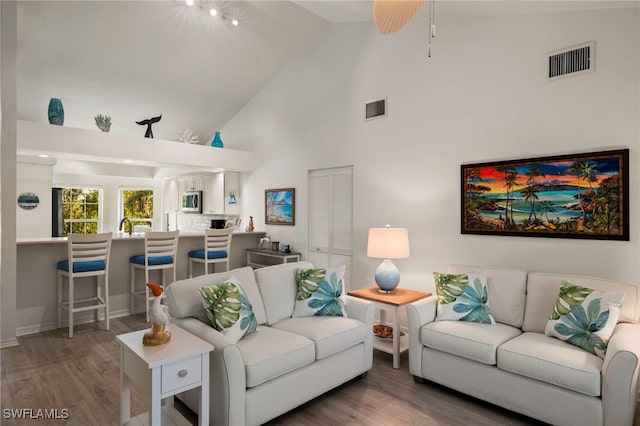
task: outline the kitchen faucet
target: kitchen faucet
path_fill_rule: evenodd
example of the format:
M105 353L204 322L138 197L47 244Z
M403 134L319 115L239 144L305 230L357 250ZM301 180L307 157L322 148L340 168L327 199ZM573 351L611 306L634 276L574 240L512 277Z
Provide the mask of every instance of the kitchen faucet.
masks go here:
M130 219L125 217L120 222L118 230L121 231L123 230L123 226L124 222L127 222L129 225L129 233L130 237L132 234L132 230L133 230L131 221Z

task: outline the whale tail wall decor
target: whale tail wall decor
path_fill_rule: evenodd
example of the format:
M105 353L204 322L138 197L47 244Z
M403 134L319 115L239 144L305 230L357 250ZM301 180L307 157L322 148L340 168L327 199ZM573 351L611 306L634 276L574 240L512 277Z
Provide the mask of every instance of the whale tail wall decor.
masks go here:
M149 138L153 138L153 134L152 130L151 125L160 121L162 116L162 114L159 116L144 120L135 122L139 125L147 125L147 127L146 132L144 137Z

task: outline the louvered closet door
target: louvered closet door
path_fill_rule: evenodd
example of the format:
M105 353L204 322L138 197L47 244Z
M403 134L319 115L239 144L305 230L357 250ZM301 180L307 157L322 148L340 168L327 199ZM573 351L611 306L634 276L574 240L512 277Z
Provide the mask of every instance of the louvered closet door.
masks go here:
M353 174L352 167L330 169L314 170L309 172L309 251L306 258L317 267L323 268L345 264L346 268L345 283L347 291L352 289L352 263L353 189Z

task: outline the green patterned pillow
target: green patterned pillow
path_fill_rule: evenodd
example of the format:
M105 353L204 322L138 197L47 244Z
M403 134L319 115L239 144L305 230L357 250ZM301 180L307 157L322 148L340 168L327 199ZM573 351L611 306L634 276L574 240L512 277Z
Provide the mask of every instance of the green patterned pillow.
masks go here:
M247 297L240 283L236 278L232 276L227 281L211 286L199 288L199 292L202 298L202 302L212 326L219 331L236 342L257 330L257 321L252 309L252 306Z
M438 300L436 320L454 320L476 322L490 324L495 324L495 320L491 314L489 306L486 273L476 274L461 274L433 273Z
M579 347L604 359L608 342L617 323L625 293L613 292L603 292L571 284L568 280L563 280L553 311L545 328L545 335L552 336L571 344Z
M292 317L325 316L347 316L344 304L343 295L343 280L346 267L344 265L325 269L295 269L295 276L297 287L296 300L294 310Z

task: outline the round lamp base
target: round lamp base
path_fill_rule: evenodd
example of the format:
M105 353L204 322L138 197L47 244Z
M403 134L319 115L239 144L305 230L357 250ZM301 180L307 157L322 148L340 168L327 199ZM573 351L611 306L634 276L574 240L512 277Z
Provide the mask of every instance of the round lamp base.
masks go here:
M379 288L379 291L387 293L391 293L394 292L399 283L400 279L400 274L398 269L389 259L385 259L377 268L375 274L375 281Z

